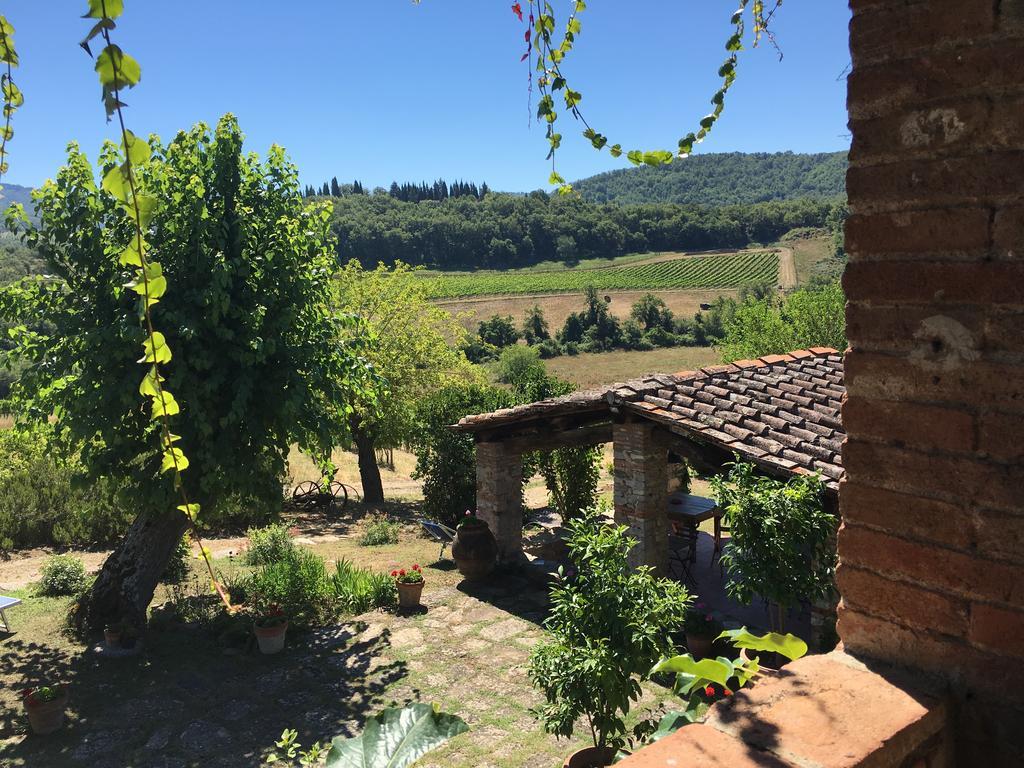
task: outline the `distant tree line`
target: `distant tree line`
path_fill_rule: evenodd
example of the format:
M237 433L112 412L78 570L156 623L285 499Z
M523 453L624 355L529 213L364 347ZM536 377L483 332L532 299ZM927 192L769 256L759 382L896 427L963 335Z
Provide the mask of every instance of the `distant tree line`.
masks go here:
M480 200L468 195L438 201L406 202L386 194L336 196L332 227L338 239L339 258L344 261L354 258L367 266L400 262L436 269L503 269L525 267L548 261L570 263L589 258L610 258L633 252L726 249L776 241L783 233L798 227L823 227L834 208L843 204L842 199L800 199L751 205L719 206L659 204L639 205L593 204L579 198L552 196L540 191L524 195L490 193Z
M430 184L424 181L417 184L408 182L401 184L393 181L386 193L390 197L403 202L442 201L452 198L467 197L481 200L491 191L485 181L479 186L474 182L468 182L457 180L450 183L443 179L439 179ZM333 177L329 182L325 182L319 187L308 185L303 189L303 197L339 197L367 194L364 185L358 180L351 183L339 183L337 177ZM385 194L383 188L375 188L373 194Z

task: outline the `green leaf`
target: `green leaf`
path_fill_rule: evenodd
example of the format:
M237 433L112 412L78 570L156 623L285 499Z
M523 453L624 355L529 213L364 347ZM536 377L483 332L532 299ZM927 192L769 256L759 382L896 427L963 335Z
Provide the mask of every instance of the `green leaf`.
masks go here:
M117 26L111 19L101 18L90 30L87 36L78 44L91 55L91 50L89 45L90 41L100 34L105 30L111 30Z
M141 68L138 62L131 56L123 52L117 45L112 44L105 47L96 60L95 69L103 86L107 88L131 88L141 80Z
M196 503L190 503L186 505L184 504L177 506L177 509L186 515L191 521L195 522L198 517L200 510L200 504Z
M610 147L609 151L612 157L617 158L621 156L622 152L622 148L620 144L616 144Z
M792 634L782 634L771 632L761 636L755 635L748 631L746 627L725 631L718 637L728 639L737 648L760 651L778 653L792 660L803 657L808 652L808 646L804 641Z
M643 164L643 152L639 150L632 150L627 153L627 158L629 161L631 163L638 166Z
M164 335L156 330L151 338L147 338L143 343L144 355L138 362L143 363L165 363L171 360L172 355L170 349L166 344Z
M115 19L121 16L123 12L123 0L88 0L89 10L82 18L88 18L103 19L101 18Z
M154 196L140 193L136 195L135 205L128 207L127 211L130 217L136 219L136 210L137 208L139 225L143 228L148 227L159 206L159 200Z
M554 171L553 170L549 177L549 183L553 185L560 185L565 183L564 179L561 175Z
M666 713L660 720L657 728L649 738L649 743L653 743L685 726L699 721L708 708L707 704L702 702L700 706L683 710L676 710Z
M652 670L652 674L664 672L691 675L698 679L707 680L725 686L733 670L732 664L725 664L720 661L711 659L703 659L697 662L689 653L662 660Z
M141 256L139 250L139 242L136 236L118 257L119 263L125 266L137 266L141 267L142 263ZM142 244L143 253L148 247L148 243L143 239Z
M165 416L172 416L180 413L180 407L173 395L164 388L160 394L152 399L152 404L151 419L155 420Z
M674 157L672 153L666 150L657 150L644 153L642 159L643 163L650 166L658 166L671 163Z
M149 370L146 375L140 383L139 388L139 393L144 396L157 397L159 390L157 384L164 382L164 377L160 376L157 368L154 364Z
M457 716L439 712L428 704L417 703L401 708L389 708L369 719L361 735L353 738L334 738L327 760L327 768L407 768L424 755L456 736L469 730L465 722Z
M138 137L129 130L126 129L127 143L122 142L122 147L126 157L133 166L137 166L146 163L150 160L152 152L150 145L146 140Z
M126 172L123 166L115 166L105 174L101 185L103 190L117 199L122 205L127 206L130 204L131 196L130 186Z
M164 451L161 466L160 472L165 473L169 471L175 471L180 472L185 470L189 465L189 461L181 449L173 447Z

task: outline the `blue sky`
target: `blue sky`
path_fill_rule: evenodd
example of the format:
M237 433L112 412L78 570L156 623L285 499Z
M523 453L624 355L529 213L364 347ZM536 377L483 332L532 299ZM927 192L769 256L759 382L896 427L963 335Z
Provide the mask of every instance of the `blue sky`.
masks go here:
M367 187L442 177L488 182L492 188L513 191L545 187L549 171L542 127L528 119L527 65L521 62L523 28L510 11L511 0L368 0L277 0L128 0L115 39L142 63L142 83L126 96L128 125L139 134L157 133L166 138L200 120L212 123L227 110L238 115L250 149L262 152L273 142L285 146L306 183L359 178ZM672 148L708 109L735 0L592 0L582 19L585 28L564 71L584 95L585 115L595 128L628 148ZM742 52L738 77L721 120L699 151L833 151L847 148L844 69L849 63L846 3L839 0L786 0L773 24L785 56L781 63L770 45ZM63 159L66 142L77 139L93 158L103 138L114 136L113 125L106 125L93 66L77 44L90 26L81 18L86 0L9 0L4 5L23 65L14 73L27 101L15 116L8 182L33 186L52 175ZM558 170L572 180L629 164L592 150L566 118ZM565 13L569 0L553 0L557 11Z

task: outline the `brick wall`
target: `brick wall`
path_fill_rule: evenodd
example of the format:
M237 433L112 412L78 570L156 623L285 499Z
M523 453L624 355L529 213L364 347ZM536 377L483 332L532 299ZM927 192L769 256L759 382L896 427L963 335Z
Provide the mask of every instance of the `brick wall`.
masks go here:
M522 492L522 456L499 442L477 442L476 448L477 502L477 515L488 524L497 541L499 563L516 563L522 559L522 529L523 515Z
M961 765L1024 765L1024 450L1024 0L851 0L851 70L848 103L853 138L847 184L851 215L846 230L849 351L844 364L848 397L842 416L849 437L842 453L847 476L840 490L840 635L847 651L937 673L948 682L958 705L958 751Z
M668 491L667 444L661 430L649 421L616 423L613 428L614 472L614 501L616 522L629 527L629 535L638 541L629 554L632 566L649 565L661 572L666 572L668 563L668 528L666 515Z

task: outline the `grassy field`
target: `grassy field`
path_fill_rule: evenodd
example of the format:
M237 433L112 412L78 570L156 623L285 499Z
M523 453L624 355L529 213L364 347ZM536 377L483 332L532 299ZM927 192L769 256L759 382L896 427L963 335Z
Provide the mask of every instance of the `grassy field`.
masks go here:
M550 293L580 291L591 285L601 291L624 290L707 288L735 288L750 282L776 281L778 274L778 256L776 252L760 251L702 256L690 256L601 269L569 269L545 271L454 273L424 278L429 284L429 291L434 298L451 298L472 296Z
M832 244L830 238L825 236L812 238L795 238L786 242L787 246L792 249L796 270L798 283L806 283L812 275L816 264L832 257Z
M584 388L636 378L648 373L671 373L721 363L721 355L716 349L708 347L677 347L647 351L623 351L560 357L545 361L549 372Z

